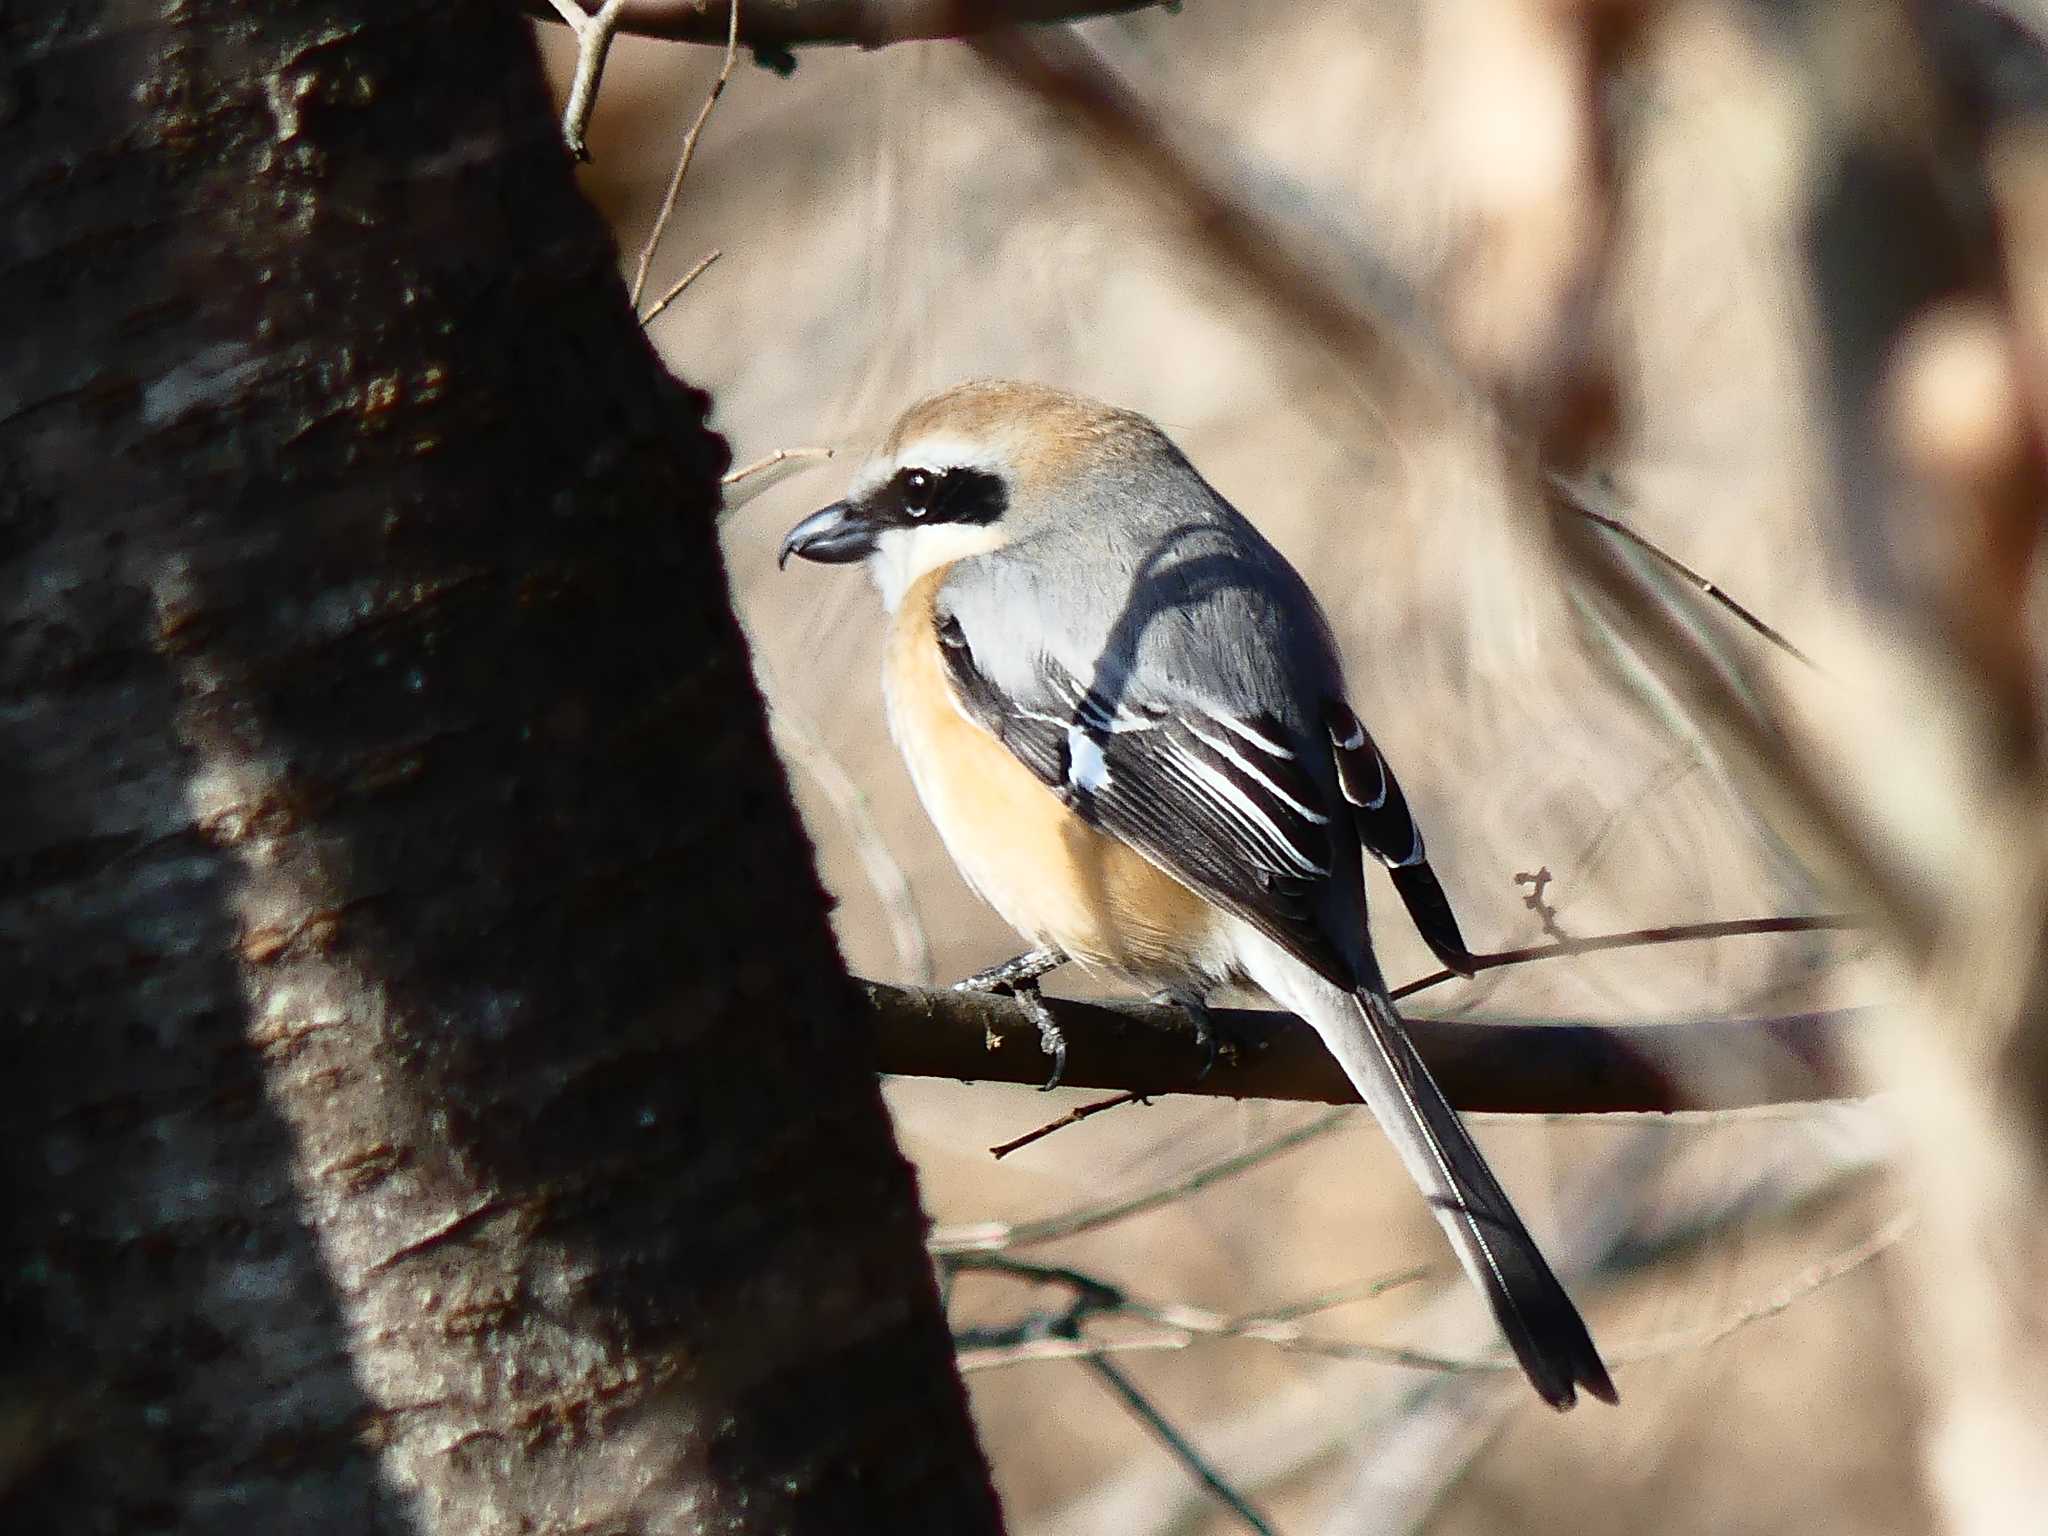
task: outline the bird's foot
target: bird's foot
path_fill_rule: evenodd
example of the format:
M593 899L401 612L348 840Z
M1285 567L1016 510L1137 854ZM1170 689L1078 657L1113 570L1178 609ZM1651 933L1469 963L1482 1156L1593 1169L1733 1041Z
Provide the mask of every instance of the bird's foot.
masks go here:
M1206 1079L1215 1066L1220 1055L1227 1054L1234 1063L1240 1056L1241 1041L1216 1018L1209 1008L1204 994L1187 988L1169 988L1156 994L1152 1000L1156 1004L1178 1008L1187 1015L1194 1029L1197 1044L1205 1053L1203 1065L1197 1077L1198 1082Z
M1034 985L1040 978L1067 962L1067 956L1056 948L1048 946L1034 949L954 983L953 991L1005 992L1027 984Z
M953 990L1011 994L1039 1031L1041 1049L1053 1061L1052 1072L1040 1091L1049 1091L1060 1084L1066 1068L1067 1047L1064 1036L1044 999L1038 983L1040 978L1068 961L1066 954L1050 946L1035 949L955 983Z
M1014 986L1012 994L1039 1030L1041 1051L1052 1059L1053 1065L1048 1079L1041 1087L1041 1091L1050 1091L1059 1085L1066 1069L1067 1047L1063 1033L1053 1016L1036 982L1032 981Z

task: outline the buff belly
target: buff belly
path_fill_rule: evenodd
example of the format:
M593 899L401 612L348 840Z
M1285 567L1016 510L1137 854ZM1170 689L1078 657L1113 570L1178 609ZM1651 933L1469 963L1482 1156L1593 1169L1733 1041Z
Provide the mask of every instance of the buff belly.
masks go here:
M891 731L904 755L920 798L963 876L999 914L1033 944L1053 946L1085 965L1158 986L1212 978L1220 973L1224 916L1133 849L1084 822L958 705L936 638L933 602L943 570L924 574L906 590L893 615L884 657L884 691Z

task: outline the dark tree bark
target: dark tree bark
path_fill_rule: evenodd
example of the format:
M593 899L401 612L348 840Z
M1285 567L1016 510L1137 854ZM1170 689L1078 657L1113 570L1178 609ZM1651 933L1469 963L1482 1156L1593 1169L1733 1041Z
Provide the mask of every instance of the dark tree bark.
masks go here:
M503 3L104 3L0 10L0 952L0 1528L25 1531L993 1530L998 1522L921 1249L923 1218L877 1097L865 1013L844 975L732 620L712 523L724 446L702 426L707 401L666 377L629 316L606 232L577 195L525 27Z

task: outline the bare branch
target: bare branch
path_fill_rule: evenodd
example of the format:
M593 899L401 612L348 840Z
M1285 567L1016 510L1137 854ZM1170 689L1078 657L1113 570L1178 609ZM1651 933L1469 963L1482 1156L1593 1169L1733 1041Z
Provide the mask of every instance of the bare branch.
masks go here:
M1682 577L1707 598L1721 607L1768 642L1809 668L1821 670L1814 660L1779 630L1761 618L1718 584L1664 549L1616 517L1600 512L1573 498L1567 505L1574 514L1605 529L1638 548Z
M1903 1241L1914 1229L1918 1212L1910 1207L1899 1210L1868 1235L1800 1273L1771 1294L1708 1327L1676 1331L1626 1343L1606 1352L1612 1364L1632 1363L1710 1347L1755 1323L1775 1316L1838 1279L1860 1269Z
M721 485L729 489L788 463L801 464L830 459L835 451L829 447L801 447L780 449L729 472L721 478Z
M1274 1528L1260 1511L1219 1473L1138 1388L1126 1373L1107 1357L1096 1355L1085 1358L1084 1364L1116 1395L1128 1410L1151 1430L1179 1463L1219 1502L1229 1509L1246 1528L1262 1536L1277 1536Z
M1937 923L1923 891L1844 799L1835 770L1812 746L1789 738L1773 693L1759 676L1732 678L1691 622L1646 582L1639 568L1625 560L1600 526L1582 515L1594 493L1590 488L1547 473L1531 457L1521 465L1530 497L1548 519L1557 556L1579 588L1607 603L1630 642L1639 648L1686 709L1732 751L1731 759L1747 765L1752 786L1772 797L1776 812L1835 862L1838 877L1886 926L1904 954L1917 959L1927 954Z
M928 0L753 0L739 32L739 43L750 48L777 52L802 45L851 45L872 48L898 42L965 36L998 25L1067 22L1152 9L1164 0L1007 0L1003 3L932 3ZM723 43L728 32L725 21L707 0L627 0L617 30L637 36L703 44ZM538 20L551 20L574 0L552 0L552 10L540 0L524 0L524 9Z
M977 1223L936 1229L927 1240L927 1250L941 1259L968 1253L995 1253L1060 1239L1103 1227L1170 1203L1246 1171L1336 1129L1349 1118L1349 1109L1336 1109L1238 1153L1225 1157L1152 1189L1101 1204L1030 1221Z
M1483 1372L1379 1373L1362 1378L1344 1362L1295 1350L1300 1389L1238 1402L1193 1427L1201 1442L1241 1487L1257 1495L1292 1484L1341 1457L1351 1489L1320 1525L1331 1536L1391 1536L1434 1529L1426 1514L1461 1477L1500 1421L1526 1407L1526 1398L1500 1374ZM1644 1120L1578 1170L1558 1208L1563 1217L1550 1255L1573 1288L1591 1294L1652 1264L1694 1255L1736 1230L1790 1229L1846 1202L1887 1159L1891 1144L1878 1114L1828 1115L1831 1129L1858 1126L1863 1135L1799 1138L1792 1162L1718 1169L1714 1182L1677 1200L1658 1172L1669 1167L1667 1122ZM1199 1506L1177 1477L1150 1465L1126 1464L1039 1521L1041 1528L1071 1536L1167 1536L1190 1529ZM1433 1354L1477 1356L1491 1329L1470 1305L1459 1277L1439 1271L1433 1295L1382 1322L1388 1344L1428 1343ZM1200 1339L1160 1333L1128 1337L1118 1328L1118 1351L1192 1349ZM1323 1310L1310 1303L1264 1309L1268 1318L1282 1319ZM983 1368L1004 1363L983 1355Z
M1768 917L1649 927L1578 939L1560 938L1554 942L1468 957L1469 969L1474 973L1549 959L1571 958L1616 950L1759 935L1858 931L1868 926L1861 918L1845 915L1825 915ZM1446 968L1395 988L1391 995L1397 1001L1442 984L1461 978Z
M562 127L565 144L577 161L589 160L585 133L608 52L631 0L608 0L597 13L587 13L573 0L550 0L554 11L576 33L578 56Z
M1054 1133L1100 1113L1134 1102L1143 1102L1145 1096L1133 1091L1127 1091L1105 1099L1079 1106L1059 1118L990 1148L991 1155L999 1160Z
M1518 1113L1608 1113L1727 1109L1853 1096L1856 1092L1838 1044L1860 1011L1840 1010L1758 1019L1712 1019L1652 1024L1500 1023L1443 1018L1410 1018L1415 1043L1453 1103L1464 1110ZM1147 1004L1046 999L1070 1046L1065 1085L1143 1095L1182 1093L1349 1104L1356 1095L1310 1026L1289 1014L1254 1010L1213 1010L1218 1023L1240 1044L1236 1060L1202 1077L1203 1054L1182 1011ZM1014 999L985 993L911 990L863 981L877 1022L880 1070L895 1075L1038 1083L1044 1072L1037 1026ZM1855 921L1838 917L1784 917L1634 930L1474 957L1477 970L1633 947L1747 935L1853 929ZM1456 978L1441 970L1394 991L1397 999Z
M946 1261L956 1270L981 1269L1068 1288L1071 1294L1063 1308L1028 1315L1011 1326L977 1329L958 1337L961 1370L971 1372L1054 1359L1102 1360L1107 1355L1138 1350L1181 1350L1199 1340L1245 1339L1320 1358L1388 1364L1446 1374L1515 1372L1521 1367L1504 1349L1467 1357L1308 1333L1290 1321L1302 1308L1236 1318L1182 1303L1147 1301L1098 1276L1065 1266L1035 1265L975 1254ZM1754 1324L1777 1315L1868 1264L1904 1240L1916 1224L1914 1210L1899 1209L1873 1232L1806 1270L1768 1296L1709 1327L1666 1332L1607 1350L1614 1364L1635 1364L1708 1348ZM1152 1332L1092 1334L1082 1328L1093 1318L1131 1319L1150 1325ZM1417 1276L1405 1270L1367 1294L1375 1294Z
M1752 1019L1712 1019L1653 1024L1501 1023L1452 1018L1408 1018L1410 1034L1453 1105L1470 1112L1545 1114L1662 1113L1815 1102L1857 1095L1840 1047L1865 1010L1843 1009ZM1169 1007L1045 998L1070 1047L1064 1086L1153 1096L1171 1093L1351 1104L1357 1095L1309 1024L1289 1014L1256 1010L1211 1010L1216 1022L1242 1039L1238 1060L1201 1076L1204 1053L1183 1013ZM877 1021L880 1071L890 1074L1040 1085L1045 1073L1037 1026L1013 998L909 989L862 981Z
M693 160L700 135L731 74L737 50L740 15L739 0L728 0L726 46L721 68L684 139L663 203L637 260L629 301L637 309L655 253L677 206L682 185ZM694 271L640 319L643 326L697 275ZM695 269L700 272L716 256L716 251Z
M714 249L702 258L645 311L639 315L639 321L643 328L652 323L670 304L693 284L722 254L722 250ZM722 484L731 484L736 477L728 474Z
M1569 935L1561 926L1555 906L1546 893L1556 878L1545 864L1532 872L1516 872L1512 878L1517 887L1526 887L1523 897L1524 906L1538 916L1542 932L1546 938L1561 942L1569 942Z
M1432 1371L1494 1370L1496 1365L1397 1346L1319 1337L1302 1330L1298 1320L1352 1301L1370 1299L1427 1277L1430 1271L1415 1266L1299 1302L1236 1317L1184 1303L1146 1301L1105 1278L1068 1266L1033 1263L995 1254L973 1252L941 1256L942 1267L952 1275L978 1271L1067 1289L1064 1305L1025 1314L1010 1324L970 1329L955 1336L962 1370L969 1371L1062 1358L1093 1360L1134 1349L1179 1349L1199 1340L1248 1339L1320 1357L1376 1362ZM1150 1332L1086 1336L1082 1326L1093 1317L1110 1317L1148 1324Z

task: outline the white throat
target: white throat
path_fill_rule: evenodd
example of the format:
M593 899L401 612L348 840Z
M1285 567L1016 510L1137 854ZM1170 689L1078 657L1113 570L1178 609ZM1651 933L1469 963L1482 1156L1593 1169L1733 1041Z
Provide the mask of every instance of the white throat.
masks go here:
M881 534L866 564L888 611L893 613L910 587L921 577L956 560L998 549L1007 540L998 524L939 523L928 527L893 528Z

